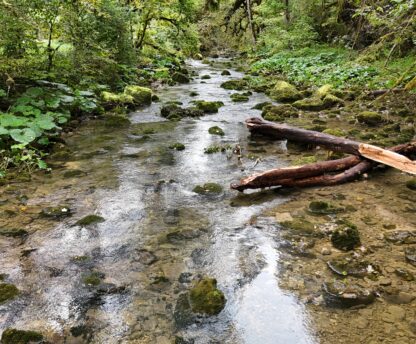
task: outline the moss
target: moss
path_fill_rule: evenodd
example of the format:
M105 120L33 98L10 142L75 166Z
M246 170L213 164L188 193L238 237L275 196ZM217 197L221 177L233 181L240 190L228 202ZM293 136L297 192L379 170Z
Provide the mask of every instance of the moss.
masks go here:
M383 119L381 115L376 112L370 111L364 111L357 115L357 120L361 123L367 124L367 125L371 126L375 126L381 123Z
M261 102L263 103L259 103L255 105L252 109L261 110L262 110L267 106L269 106L273 104L270 102Z
M91 273L85 276L84 275L83 281L85 285L92 286L98 286L101 282L104 277L104 274L99 272L91 272Z
M217 281L212 278L203 278L195 284L195 286L191 289L189 294L192 311L196 313L200 313L208 315L214 315L219 314L225 305L226 301L224 294L217 287Z
M195 97L199 95L200 94L194 91L191 91L190 94L191 97Z
M124 128L129 127L131 123L129 119L127 117L119 115L108 115L104 117L105 121L104 122L104 126L110 128Z
M194 118L202 116L204 113L203 111L195 107L194 109L193 107L187 108L182 108L175 104L169 104L164 106L163 106L161 110L161 116L166 118L172 121L178 121L186 117L190 117Z
M340 227L336 230L335 230L331 237L331 241L334 247L338 249L346 251L351 250L357 247L361 244L359 232L356 226L346 221L342 221L339 223Z
M191 103L195 104L196 108L204 112L205 113L217 113L220 107L224 106L224 103L220 101L194 101Z
M82 255L84 256L75 256L71 258L71 261L75 263L83 263L91 260L92 259L88 256Z
M343 130L335 128L328 128L323 131L323 133L339 137L341 137L345 136L345 132Z
M193 190L193 192L203 195L216 194L220 194L223 190L222 186L216 183L205 183L204 185L200 186L201 185L196 186Z
M28 233L26 230L22 229L12 229L0 228L0 234L1 236L12 237L22 237L28 235Z
M152 91L148 88L143 87L134 85L129 85L124 89L124 93L125 95L133 97L135 105L150 105L152 101Z
M222 76L228 76L232 74L227 70L223 70L221 73Z
M267 120L279 122L284 120L285 118L298 117L299 115L299 111L295 108L292 106L288 104L284 104L280 105L268 105L263 108L262 117Z
M41 212L41 215L44 217L58 219L70 216L71 215L71 211L69 207L65 205L61 206L44 208Z
M116 106L126 106L133 105L135 101L133 96L123 93L117 94L105 91L103 92L102 92L101 96L104 102L109 106L115 107Z
M300 233L298 234L310 235L314 233L315 232L315 228L314 224L306 220L302 219L293 219L295 220L281 222L281 225L286 228L294 231Z
M271 98L276 101L286 102L290 102L298 100L302 97L301 96L300 92L296 89L296 87L284 81L278 81L275 85L273 89L271 90L270 95Z
M209 75L204 75L200 77L202 78L200 79L206 80L211 79L211 76Z
M330 203L323 201L311 201L309 205L308 210L310 213L320 215L337 213L346 210L343 208L337 208L330 204Z
M178 83L182 83L183 84L191 82L188 76L184 74L179 72L175 72L172 76L172 80Z
M93 214L89 215L88 215L81 219L76 222L76 225L81 226L86 226L103 222L106 220L103 217Z
M185 145L181 143L173 143L175 144L171 144L169 147L169 149L171 149L179 151L185 150Z
M11 284L1 283L0 286L0 304L1 304L7 301L15 298L19 293L19 291L16 286L15 286Z
M7 328L3 333L1 339L1 343L4 344L26 344L39 342L43 340L43 335L37 332L33 331L27 331L19 330L11 328Z
M321 86L315 93L317 97L322 98L323 98L329 94L332 94L333 88L333 86L329 84L324 84L326 85Z
M238 79L240 80L230 80L225 82L221 84L221 87L228 90L236 90L240 91L245 89L248 85L248 84L246 80Z
M416 179L414 179L416 178L412 179L406 182L406 187L412 190L415 190L416 192Z
M243 94L242 94L235 93L230 96L230 97L233 102L245 102L249 100L249 97Z
M78 177L86 174L85 173L85 172L81 170L67 170L69 171L65 171L63 175L64 178L71 178Z
M219 145L215 145L204 149L204 153L207 154L212 154L221 152L225 152L228 150L232 150L232 146L230 145L222 145L224 146Z
M221 128L217 126L212 126L214 127L210 127L208 131L211 135L215 135L224 136L225 134L223 130L222 128L221 130Z
M300 166L308 164L316 163L317 161L317 160L316 156L302 156L304 157L300 157L294 160L293 161L292 163L296 166Z

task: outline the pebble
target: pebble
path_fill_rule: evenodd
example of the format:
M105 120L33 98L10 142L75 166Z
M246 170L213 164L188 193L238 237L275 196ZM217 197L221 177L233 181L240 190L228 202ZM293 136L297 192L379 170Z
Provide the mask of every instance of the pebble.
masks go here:
M332 250L331 249L327 247L323 247L321 251L321 254L324 255L330 255L332 254Z

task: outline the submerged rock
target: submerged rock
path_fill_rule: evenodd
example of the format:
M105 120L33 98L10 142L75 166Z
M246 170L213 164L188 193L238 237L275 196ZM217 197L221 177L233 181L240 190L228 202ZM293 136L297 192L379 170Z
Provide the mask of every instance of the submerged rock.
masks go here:
M169 149L178 150L176 151L181 151L185 150L185 145L181 143L175 143L170 145L169 144Z
M287 221L281 222L281 225L287 229L292 230L294 233L302 235L313 235L315 232L315 225L312 223L304 219L299 218L291 221Z
M411 265L416 266L416 247L409 247L405 249L405 255L406 261L410 263Z
M86 174L84 171L75 169L73 170L68 170L64 172L63 177L66 178L73 178L82 176Z
M342 258L326 262L328 266L335 274L342 276L365 277L376 273L380 270L376 266L367 261L355 259L348 257Z
M76 225L81 226L86 226L95 224L100 223L105 221L105 219L103 217L93 214L89 215L88 215L81 219L76 222Z
M27 331L19 330L11 328L7 328L3 333L1 339L1 343L4 344L22 344L37 343L42 341L43 339L43 335L37 332L33 331Z
M409 231L407 230L399 230L395 231L390 231L384 234L385 239L390 242L392 242L396 244L415 244L416 242L416 230Z
M324 299L327 305L331 307L348 308L355 306L371 304L375 300L375 296L373 292L363 288L357 285L347 285L340 281L335 281L333 282L327 282L323 284L323 292Z
M157 257L151 252L145 249L139 249L141 250L137 250L137 260L141 263L145 265L150 265L156 262L157 261Z
M219 314L224 307L226 302L223 292L217 289L217 281L212 278L205 277L196 283L194 287L190 290L189 294L190 300L190 304L193 312L198 313L209 315L214 315Z
M335 207L329 203L324 201L313 201L309 203L308 212L317 215L322 215L333 214L338 213L344 211L344 208L339 207Z
M220 101L205 101L200 100L196 101L192 101L193 104L195 104L196 108L202 111L204 112L202 113L217 113L220 107L224 106L224 103Z
M106 276L103 273L95 271L92 272L88 274L83 277L83 283L88 286L97 286L101 283L102 279Z
M41 212L41 216L48 218L59 219L71 216L72 215L71 211L69 207L64 205L65 206L50 207L44 208Z
M249 100L249 97L245 95L237 93L235 93L230 96L230 97L233 102L245 102Z
M129 119L127 117L120 115L108 115L104 116L104 126L110 128L125 128L129 127L131 123Z
M29 234L28 233L26 230L22 229L16 229L0 228L0 236L12 237L16 238L19 237L23 237Z
M216 135L223 136L225 135L224 130L217 126L213 126L215 127L210 127L208 131L211 135Z
M245 89L248 85L247 81L242 79L238 79L240 80L230 80L225 82L221 84L221 87L228 90L235 90L240 91Z
M201 185L196 186L193 190L193 192L203 195L218 194L220 194L223 190L222 186L216 183L205 183L204 185L200 186Z
M290 102L298 100L301 98L301 94L296 88L296 87L284 81L278 81L270 92L270 96L273 100L283 102Z
M4 283L0 283L0 304L1 304L9 300L13 299L19 294L19 290L18 289L15 285L11 284Z
M338 249L346 251L351 250L357 247L361 244L360 240L360 236L357 227L349 222L343 221L340 225L340 227L335 230L331 237L331 241L334 247Z

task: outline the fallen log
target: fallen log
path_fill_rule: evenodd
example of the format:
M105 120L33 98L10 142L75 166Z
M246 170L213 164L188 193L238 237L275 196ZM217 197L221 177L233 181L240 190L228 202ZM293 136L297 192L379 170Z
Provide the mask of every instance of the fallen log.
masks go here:
M323 133L289 126L285 124L281 124L265 121L259 118L248 118L245 123L252 134L260 134L272 137L279 140L287 140L317 145L322 146L330 150L347 153L363 157L398 169L407 173L416 174L416 162L411 160L406 157L394 152L375 146L348 139L346 139Z
M268 171L244 178L240 182L231 184L231 188L235 190L242 191L249 189L255 189L276 186L297 187L320 186L330 186L344 183L352 181L370 170L377 165L377 162L354 156L341 159L311 164L286 168L273 169ZM416 154L416 142L391 147L389 150L406 155ZM337 174L325 174L327 173L343 171Z

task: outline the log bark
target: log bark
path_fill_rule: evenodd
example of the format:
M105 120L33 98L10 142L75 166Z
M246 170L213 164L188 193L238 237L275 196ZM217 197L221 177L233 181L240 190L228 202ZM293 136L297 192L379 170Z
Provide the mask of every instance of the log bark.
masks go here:
M343 152L359 156L382 163L408 173L416 174L416 162L413 161L397 153L386 150L376 146L366 144L356 141L314 131L293 127L287 125L265 121L259 118L249 118L246 122L247 127L252 134L260 134L272 137L279 140L287 140L317 145L322 146L333 151Z
M340 184L352 181L370 170L377 165L377 162L368 160L355 156L345 158L331 161L327 161L296 167L283 168L275 169L244 178L240 182L231 184L231 188L235 190L242 191L249 189L254 189L275 186L297 187L320 186L328 186ZM404 155L416 154L416 142L400 145L390 148L391 151L400 153ZM324 174L327 173L340 171L345 170L337 174Z

